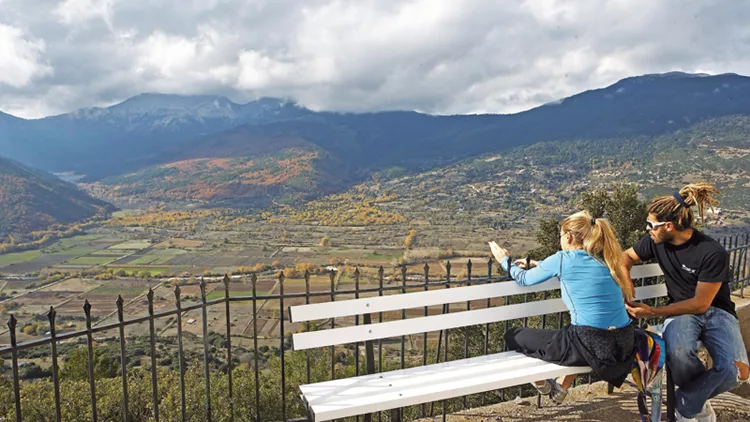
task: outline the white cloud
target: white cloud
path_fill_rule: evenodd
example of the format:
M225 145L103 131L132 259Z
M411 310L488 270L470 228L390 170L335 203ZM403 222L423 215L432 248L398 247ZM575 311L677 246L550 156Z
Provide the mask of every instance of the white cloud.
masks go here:
M111 16L111 12L114 0L64 0L54 9L54 13L58 16L61 21L66 24L79 24L84 23L92 19L102 19L110 28L112 27Z
M195 40L191 40L181 37L171 36L158 32L148 37L144 42L137 47L138 51L135 70L139 73L145 73L152 70L156 71L159 77L173 78L182 73L189 70L191 64L193 64L197 58L198 52L198 42Z
M15 88L21 88L30 84L34 78L51 73L53 69L39 60L45 49L45 44L43 40L37 40L29 39L21 29L0 23L0 85L5 84Z
M111 104L142 92L225 95L239 102L263 96L294 97L305 105L321 109L351 111L411 109L437 113L515 112L590 89L608 85L624 77L672 70L750 73L750 37L744 17L750 15L750 3L731 0L576 0L528 0L521 2L474 0L235 0L188 1L180 0L2 0L4 33L0 33L0 42L14 47L0 49L0 55L13 55L12 61L4 60L0 66L14 70L0 73L0 110L23 110L23 116L70 111L80 107Z

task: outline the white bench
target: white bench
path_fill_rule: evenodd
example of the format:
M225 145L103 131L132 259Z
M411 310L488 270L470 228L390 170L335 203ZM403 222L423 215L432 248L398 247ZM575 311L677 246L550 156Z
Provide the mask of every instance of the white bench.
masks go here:
M381 373L315 383L300 386L303 400L312 420L318 422L366 414L495 390L544 379L573 374L585 374L592 370L588 367L567 367L549 363L514 352L494 354ZM561 299L544 300L369 324L293 334L293 350L300 350L382 339L504 321L568 311ZM513 281L492 283L462 287L374 297L289 307L291 322L300 322L337 318L494 298L560 289L559 280L554 279L537 285L527 287L519 286ZM649 299L667 295L664 283L636 288L636 300ZM631 272L633 280L663 275L657 263L633 267Z

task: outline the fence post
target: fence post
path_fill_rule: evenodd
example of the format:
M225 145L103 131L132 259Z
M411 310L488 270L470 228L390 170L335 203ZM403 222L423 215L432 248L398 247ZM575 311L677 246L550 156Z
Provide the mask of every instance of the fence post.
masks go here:
M285 276L282 270L279 275L279 314L280 322L279 326L280 332L280 352L281 374L281 395L282 417L282 421L286 422L286 389L285 366L285 343L284 320L284 284Z
M127 368L125 340L124 325L124 308L123 310L124 301L121 295L118 295L116 302L119 326L120 350L121 355L120 358L122 383L123 413L123 421L128 422L128 400L127 377Z
M355 355L354 353L355 361L355 376L359 376L360 368L359 362L360 364L359 347L360 346L359 342L355 342ZM355 268L354 274L355 284L355 299L359 299L360 295L359 296L360 282L360 273L358 268ZM359 315L355 315L355 326L359 326Z
M229 400L229 418L230 422L234 421L233 383L232 378L233 366L231 348L231 328L230 305L230 295L229 288L230 278L226 273L223 279L225 294L225 306L226 328L227 361L228 390Z
M308 268L304 273L305 287L305 304L308 305L310 304L310 273ZM309 349L305 350L306 358L306 383L309 384L311 383L311 375L310 364L311 358ZM308 333L311 329L311 322L307 321L305 325L305 329Z
M181 422L187 422L186 413L185 381L184 380L185 365L183 349L182 334L182 316L180 292L181 292L179 285L174 287L174 292L176 303L176 324L177 330L178 352L180 394L181 412Z
M155 334L154 311L153 303L154 297L154 293L152 288L149 288L147 295L149 319L149 328L151 363L152 393L153 409L154 421L159 422L159 406L157 378L156 352L155 349Z
M59 387L59 371L56 341L56 312L51 305L47 315L50 325L50 330L52 369L52 376L54 392L55 408L55 418L56 422L61 422L60 390Z
M88 360L88 371L90 387L92 414L92 421L97 422L96 393L94 374L94 361L93 342L91 318L91 305L87 299L86 299L83 307L86 319L87 338Z
M384 288L384 269L381 265L378 270L378 296L383 296ZM378 371L383 373L383 362L382 343L382 339L378 338ZM379 312L378 317L379 324L383 322L383 312ZM382 422L383 412L378 412L378 422Z
M331 302L335 302L335 276L336 278L335 270L332 269L329 273L330 285L330 296ZM331 380L335 380L335 346L331 344L330 348L331 368ZM335 329L335 318L331 317L331 329Z
M18 358L16 334L17 319L15 318L14 314L11 314L8 324L10 332L10 337L12 352L12 363L13 383L14 395L15 399L16 421L21 422L22 420L22 415L20 397L19 370L18 372Z
M427 349L428 335L426 330L423 334L422 357L422 365L425 366L427 365ZM425 284L424 282L424 291L429 291L429 266L426 262L423 268ZM421 408L421 414L422 418L426 418L426 405L422 403ZM429 310L426 305L424 308L424 317L427 317L429 314Z
M464 330L464 359L469 358L469 326L466 326ZM467 281L466 286L471 286L471 279L472 263L470 259L466 263L467 273ZM466 409L468 406L468 396L464 396L463 401L463 409ZM466 310L469 311L471 310L471 301L466 301Z
M212 413L210 393L210 377L209 360L208 337L208 331L206 289L206 284L202 276L199 285L200 288L202 308L202 328L204 352L204 366L205 388L205 401L206 421L211 422L212 420Z
M444 330L445 333L444 362L447 362L449 358L449 329ZM450 289L451 273L451 264L448 260L446 263L446 289ZM445 422L447 417L447 405L446 400L442 400L441 406L442 408L442 418L443 422ZM450 305L445 303L444 308L444 314L450 314Z
M365 350L366 372L367 375L374 374L375 372L374 351L373 342L369 340L365 342ZM371 324L371 314L366 312L363 316L363 324L367 325ZM359 280L360 274L358 268L355 272L355 279L357 296L358 296L359 286ZM363 418L364 422L372 422L372 414L367 414Z
M260 398L259 375L258 343L257 338L258 333L257 328L257 320L258 316L257 309L257 276L254 272L251 277L252 287L252 301L253 323L253 348L254 370L255 392L255 416L256 422L260 422Z
M489 323L486 323L484 328L483 349L483 355L488 355L489 339ZM492 258L489 258L487 264L487 273L488 283L492 282L491 278L492 276L492 266L493 262ZM486 393L482 393L482 406L486 406ZM489 297L486 302L486 307L487 309L491 307L491 300Z

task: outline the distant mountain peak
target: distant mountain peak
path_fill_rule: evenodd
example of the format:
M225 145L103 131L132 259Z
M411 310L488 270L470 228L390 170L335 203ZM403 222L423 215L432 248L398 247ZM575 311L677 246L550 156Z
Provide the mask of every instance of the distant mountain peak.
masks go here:
M24 120L10 114L5 113L1 111L0 112L0 121L4 120L8 121L17 120Z
M282 110L286 109L307 110L302 107L298 106L296 101L290 98L263 97L245 104L238 104L223 96L205 95L193 95L150 93L142 93L109 107L97 107L80 109L69 114L69 118L90 120L104 118L121 117L131 119L145 117L174 119L194 119L217 118L234 120L248 115L252 116L277 115Z
M707 77L714 76L710 74L704 73L693 73L678 71L672 71L668 72L660 73L645 74L641 76L634 78L670 78L674 79L681 78Z
M145 93L128 99L120 103L109 108L113 112L136 114L151 114L155 112L168 113L172 113L217 112L215 111L231 112L239 106L225 97L206 95L189 95Z
M665 81L682 81L705 80L718 80L730 78L735 78L748 79L748 77L743 76L733 73L714 74L700 73L690 73L678 71L673 71L671 72L647 74L624 78L607 88L624 84L633 83L659 83Z

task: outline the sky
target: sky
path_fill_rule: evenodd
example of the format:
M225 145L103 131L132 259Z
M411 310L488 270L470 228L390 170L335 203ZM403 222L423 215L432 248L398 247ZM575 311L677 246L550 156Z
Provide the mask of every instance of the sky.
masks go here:
M628 76L676 71L718 74L730 72L750 75L750 1L726 0L541 0L535 1L475 0L0 0L0 110L20 117L36 118L94 106L108 106L144 92L221 95L241 104L265 96L291 98L314 110L349 111L357 112L404 109L440 114L499 113L517 112L587 90L604 87Z

